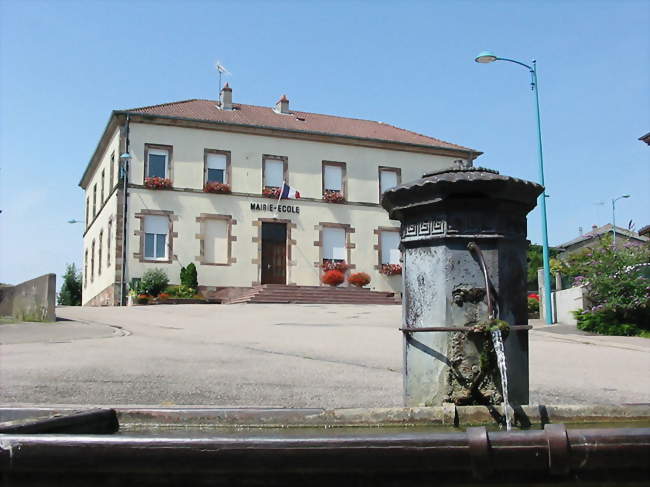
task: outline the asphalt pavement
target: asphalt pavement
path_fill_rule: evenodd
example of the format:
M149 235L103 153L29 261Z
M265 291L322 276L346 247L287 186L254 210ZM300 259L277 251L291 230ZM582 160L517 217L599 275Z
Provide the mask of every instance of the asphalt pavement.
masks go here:
M0 404L184 405L292 407L393 407L402 405L402 336L398 330L401 319L401 306L345 305L243 304L235 305L164 305L116 308L62 307L56 310L61 321L50 324L0 324ZM530 336L530 374L531 404L599 404L650 403L650 340L633 337L607 337L585 334L567 325L548 326L534 320Z

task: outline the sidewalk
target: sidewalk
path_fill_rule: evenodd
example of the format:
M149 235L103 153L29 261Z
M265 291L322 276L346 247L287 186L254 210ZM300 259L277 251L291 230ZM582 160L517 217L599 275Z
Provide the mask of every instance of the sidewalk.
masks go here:
M579 330L575 325L559 324L547 325L542 319L530 319L529 323L533 328L532 333L540 333L552 335L558 340L569 341L586 344L619 348L644 352L650 352L650 339L639 337L617 336L605 336Z

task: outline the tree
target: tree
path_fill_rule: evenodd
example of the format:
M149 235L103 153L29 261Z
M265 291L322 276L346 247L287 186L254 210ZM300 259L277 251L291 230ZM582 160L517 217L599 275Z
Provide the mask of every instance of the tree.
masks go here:
M80 306L82 298L82 279L81 272L77 271L75 264L73 263L66 266L66 271L63 276L63 283L58 298L58 305Z
M540 245L530 243L527 256L528 263L527 284L528 291L538 290L538 269L543 267L543 247ZM558 249L549 248L549 253L551 259L559 254Z
M196 290L198 287L197 271L194 263L191 263L187 266L181 268L180 275L181 284L189 288Z

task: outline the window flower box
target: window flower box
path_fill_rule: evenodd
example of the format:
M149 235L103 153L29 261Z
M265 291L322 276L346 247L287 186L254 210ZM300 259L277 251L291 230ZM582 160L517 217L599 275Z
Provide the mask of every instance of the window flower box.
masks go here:
M216 182L207 182L204 187L204 192L208 193L223 194L231 194L231 189L229 185L224 183Z
M363 272L358 272L360 273L355 273L349 276L348 283L359 288L361 288L367 285L371 282L371 278L368 274Z
M402 266L399 264L383 264L379 270L379 273L387 276L400 275L402 274Z
M144 182L144 186L150 189L156 189L154 190L163 189L169 189L172 187L172 183L170 179L166 178L156 177L148 177L150 178L145 178Z
M268 198L275 199L279 199L280 197L280 193L281 189L278 187L264 187L262 193L263 196Z
M341 192L332 190L325 190L323 193L323 200L329 203L343 203L347 200L345 200L345 196Z
M351 267L344 261L338 261L326 259L321 266L322 270L326 272L334 270L344 273Z

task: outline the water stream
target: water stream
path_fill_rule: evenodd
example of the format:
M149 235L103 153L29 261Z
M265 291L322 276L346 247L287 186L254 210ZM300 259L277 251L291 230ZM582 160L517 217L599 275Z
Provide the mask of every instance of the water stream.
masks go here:
M502 337L500 330L493 330L491 333L493 343L497 358L497 363L500 371L503 401L503 406L506 423L506 429L511 431L511 421L509 409L507 373L506 362Z

